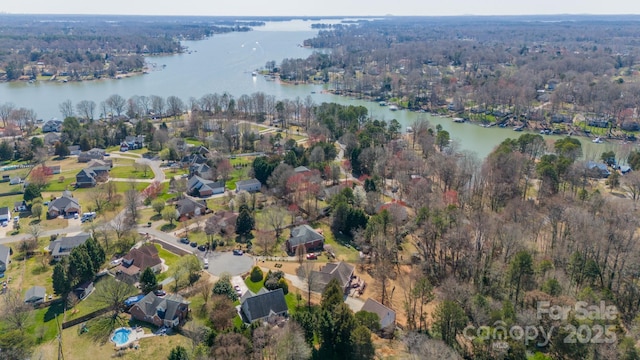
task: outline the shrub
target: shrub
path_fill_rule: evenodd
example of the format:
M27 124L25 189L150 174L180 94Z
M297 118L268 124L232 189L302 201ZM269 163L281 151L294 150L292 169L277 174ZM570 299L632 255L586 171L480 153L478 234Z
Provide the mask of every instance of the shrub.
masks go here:
M254 266L251 272L250 276L250 280L253 282L258 282L262 281L263 277L264 276L262 271L258 266Z

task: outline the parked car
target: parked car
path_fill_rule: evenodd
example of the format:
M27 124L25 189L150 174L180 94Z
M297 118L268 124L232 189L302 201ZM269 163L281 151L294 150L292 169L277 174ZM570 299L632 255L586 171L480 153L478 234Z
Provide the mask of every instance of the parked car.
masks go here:
M198 248L198 250L203 251L205 251L206 250L206 246L204 245L199 245Z
M316 260L318 258L316 254L314 253L310 253L306 255L307 260Z
M197 242L193 241L195 242L191 242L190 245L192 247L196 248L198 246Z
M187 239L189 238L183 237L179 239L179 243L180 242L184 244L188 244L191 242Z
M164 290L158 289L159 290L155 290L154 293L156 296L161 297L166 295L166 292Z
M243 256L241 255L243 255L243 251L239 249L234 249L233 251L233 255Z

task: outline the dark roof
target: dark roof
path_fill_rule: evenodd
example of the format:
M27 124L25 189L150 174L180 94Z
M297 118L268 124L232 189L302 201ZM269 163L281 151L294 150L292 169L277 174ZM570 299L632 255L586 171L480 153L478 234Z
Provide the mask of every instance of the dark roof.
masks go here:
M156 296L153 292L150 292L133 306L139 308L147 316L152 317L156 315L161 316L158 312L159 309L164 309L163 315L160 317L164 320L174 320L178 316L177 311L180 305L188 305L189 303L181 296L177 294L168 294L163 297Z
M291 231L291 236L288 241L291 246L298 246L298 245L310 243L321 240L324 240L324 237L308 225L304 224L294 228Z
M27 290L25 297L25 302L32 302L42 300L45 298L46 292L45 288L40 286L33 286Z
M0 262L6 264L4 265L8 265L10 256L10 248L0 244Z
M52 256L68 255L72 249L79 246L84 243L90 238L90 234L85 233L69 237L63 237L59 239L54 241L50 246L52 252Z
M245 316L249 322L252 322L259 319L267 317L272 314L279 314L288 310L283 290L279 288L275 290L249 297L245 299L242 308Z
M74 206L79 208L79 203L77 199L64 195L59 198L56 199L49 204L49 210L65 210L71 206Z
M223 188L225 184L223 181L217 181L219 182L204 179L196 175L194 175L189 179L187 184L188 192L192 192L197 189L198 191L203 192L203 190Z
M0 214L5 215L9 215L10 213L9 208L7 207L1 207L0 210Z

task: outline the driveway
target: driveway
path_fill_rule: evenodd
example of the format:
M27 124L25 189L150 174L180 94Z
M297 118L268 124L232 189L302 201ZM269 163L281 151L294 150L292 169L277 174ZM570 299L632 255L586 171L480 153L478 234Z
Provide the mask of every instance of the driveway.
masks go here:
M211 252L206 256L210 262L208 272L219 277L223 273L227 273L233 276L244 274L250 271L254 264L254 260L252 257L244 255L240 256L234 255L230 252Z
M233 276L230 280L233 287L237 286L240 288L240 292L239 297L243 295L249 290L242 278L241 276L237 275L238 276Z

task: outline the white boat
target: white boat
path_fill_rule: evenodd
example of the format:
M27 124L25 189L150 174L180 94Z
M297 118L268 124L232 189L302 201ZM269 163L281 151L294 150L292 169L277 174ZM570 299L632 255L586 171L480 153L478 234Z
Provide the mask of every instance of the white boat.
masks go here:
M255 71L253 71L252 74L253 77L256 77L257 76L257 72Z
M464 119L459 117L455 117L454 119L453 117L453 122L458 123L463 123L465 120Z
M397 111L398 109L399 108L395 105L391 105L387 108L389 108L389 110L393 111Z
M594 143L601 143L605 142L599 137L597 137L593 140L591 141Z

